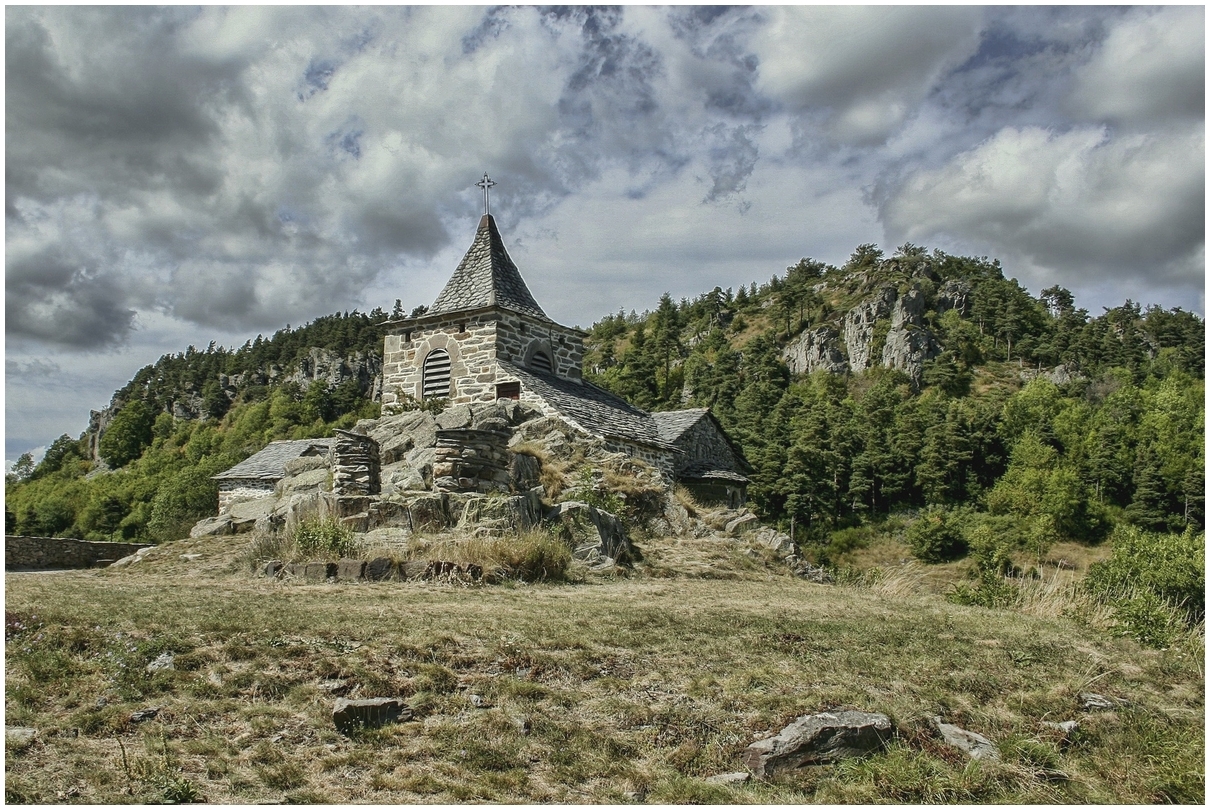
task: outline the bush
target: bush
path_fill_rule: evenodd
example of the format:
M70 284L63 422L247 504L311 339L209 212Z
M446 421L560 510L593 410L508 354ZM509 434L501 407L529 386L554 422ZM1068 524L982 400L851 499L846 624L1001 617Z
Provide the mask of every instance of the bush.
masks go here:
M299 553L304 557L328 559L354 556L358 550L358 544L351 529L347 528L331 517L321 520L310 520L302 522L294 531L292 539Z
M1151 533L1132 526L1119 526L1112 535L1113 550L1110 559L1091 565L1085 584L1089 591L1103 601L1118 607L1123 621L1127 615L1150 615L1156 612L1146 605L1156 606L1156 600L1182 613L1190 625L1202 621L1205 614L1205 535L1188 530L1182 534ZM1142 601L1144 594L1150 594L1156 598Z
M942 507L931 506L922 511L919 518L907 528L906 539L915 557L927 563L940 563L959 558L967 552L967 544L964 538L956 515Z

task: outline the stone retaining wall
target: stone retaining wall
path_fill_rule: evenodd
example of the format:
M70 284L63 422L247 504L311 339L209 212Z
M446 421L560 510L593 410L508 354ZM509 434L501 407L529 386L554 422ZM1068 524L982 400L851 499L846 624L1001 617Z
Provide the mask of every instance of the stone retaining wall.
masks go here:
M85 541L67 538L56 538L13 536L5 535L5 570L68 569L102 567L148 546L148 544Z

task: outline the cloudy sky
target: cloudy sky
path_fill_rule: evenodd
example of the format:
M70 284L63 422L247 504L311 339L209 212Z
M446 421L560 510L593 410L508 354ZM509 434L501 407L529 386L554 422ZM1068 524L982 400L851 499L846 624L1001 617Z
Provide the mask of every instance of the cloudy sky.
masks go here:
M859 243L876 242L889 252L904 242L996 258L1032 292L1063 283L1094 314L1127 298L1204 312L1204 10L1200 7L561 8L13 7L6 8L6 458L84 429L88 419L140 367L188 345L231 344L336 310L430 304L470 243L482 203L474 184L486 170L497 183L491 203L507 244L538 300L557 321L586 326L610 311L650 308L664 290L678 297L768 278L804 256L841 264Z

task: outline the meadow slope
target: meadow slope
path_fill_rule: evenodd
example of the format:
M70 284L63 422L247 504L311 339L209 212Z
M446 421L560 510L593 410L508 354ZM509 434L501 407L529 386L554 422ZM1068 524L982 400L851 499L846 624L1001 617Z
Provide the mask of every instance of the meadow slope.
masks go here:
M1204 797L1204 647L1196 635L1167 650L1150 650L1092 628L1077 617L959 607L912 585L909 566L876 585L820 585L799 581L731 546L650 541L647 568L616 579L581 574L578 583L468 587L434 583L298 584L254 578L240 559L240 538L169 543L131 569L6 575L6 724L38 729L32 744L7 744L7 802L116 802L149 801L388 803L501 802L830 802L1202 802ZM839 705L889 714L900 732L889 750L865 759L728 787L704 781L711 775L742 770L742 748L804 713ZM330 712L337 697L407 696L417 718L348 739L334 731ZM997 741L1004 760L995 764L972 763L927 733L927 718L937 714ZM1086 690L1129 701L1115 712L1083 713L1076 696ZM1044 723L1070 719L1081 723L1070 740ZM168 651L176 668L148 674L146 665ZM132 712L158 707L155 718L133 724Z

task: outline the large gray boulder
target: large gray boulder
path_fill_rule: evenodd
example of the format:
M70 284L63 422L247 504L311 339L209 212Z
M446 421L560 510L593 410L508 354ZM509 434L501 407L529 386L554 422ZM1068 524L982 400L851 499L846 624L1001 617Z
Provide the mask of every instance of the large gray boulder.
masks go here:
M571 545L574 558L587 563L591 566L603 566L632 560L633 553L625 528L615 515L582 502L568 501L555 506L546 514L547 520L554 524L561 537Z
M749 745L744 754L745 765L758 776L768 776L780 770L797 768L809 765L834 763L844 759L867 755L883 748L893 736L893 726L886 715L855 710L840 710L801 716L775 736Z
M235 533L230 516L225 514L205 518L197 522L190 530L190 537L195 538L230 535Z

